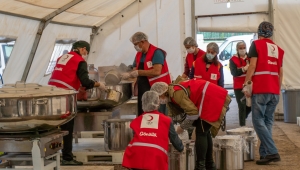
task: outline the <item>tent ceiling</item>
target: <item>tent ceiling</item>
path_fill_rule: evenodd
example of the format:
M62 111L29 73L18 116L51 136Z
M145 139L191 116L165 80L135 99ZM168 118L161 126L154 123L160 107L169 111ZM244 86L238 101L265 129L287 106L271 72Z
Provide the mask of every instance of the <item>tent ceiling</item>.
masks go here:
M74 25L91 26L99 26L134 2L136 0L84 0L77 4L53 18L52 21L58 23ZM21 16L34 18L41 19L65 5L73 1L71 0L0 0L1 7L0 12L13 14Z

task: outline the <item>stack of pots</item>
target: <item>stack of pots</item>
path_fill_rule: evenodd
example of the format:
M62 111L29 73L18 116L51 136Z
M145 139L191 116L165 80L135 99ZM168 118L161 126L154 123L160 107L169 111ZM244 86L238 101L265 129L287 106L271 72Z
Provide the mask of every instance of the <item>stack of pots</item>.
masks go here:
M172 144L169 144L169 149L168 153L169 161L169 170L194 170L195 164L195 150L194 152L195 147L194 142L188 142L185 144L185 148L184 151L180 152L179 152L174 148Z
M254 147L257 140L256 134L253 128L252 128L243 127L239 128L228 130L225 132L229 135L240 135L244 138L246 143L246 147L247 147L244 152L244 161L253 161L254 159L255 153L255 149Z
M238 135L227 135L223 136L217 136L214 140L214 155L215 159L216 167L219 170L242 170L244 167L243 153L244 145L245 142L243 137Z

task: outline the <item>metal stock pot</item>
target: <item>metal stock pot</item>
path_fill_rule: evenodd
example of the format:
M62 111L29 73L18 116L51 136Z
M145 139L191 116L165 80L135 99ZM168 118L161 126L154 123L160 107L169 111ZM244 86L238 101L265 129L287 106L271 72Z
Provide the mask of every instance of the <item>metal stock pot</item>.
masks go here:
M125 149L133 137L133 132L131 128L130 129L130 124L132 120L133 119L108 119L103 121L104 134L105 146L105 150L108 151L120 151L125 150Z
M18 84L14 85L4 85L0 90L0 132L17 132L37 130L47 130L58 126L65 123L71 119L76 115L76 91L57 88L53 86L43 86L36 84L23 84L22 85Z

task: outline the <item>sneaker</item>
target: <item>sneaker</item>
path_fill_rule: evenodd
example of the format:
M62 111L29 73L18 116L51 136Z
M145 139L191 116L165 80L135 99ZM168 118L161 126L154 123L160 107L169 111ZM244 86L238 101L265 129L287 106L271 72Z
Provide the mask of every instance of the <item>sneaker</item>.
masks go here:
M75 160L74 159L70 161L64 160L61 161L61 166L78 166L83 165L83 163Z
M267 165L272 162L277 162L281 160L281 159L278 153L277 154L269 155L266 156L262 159L256 161L256 164L261 165Z

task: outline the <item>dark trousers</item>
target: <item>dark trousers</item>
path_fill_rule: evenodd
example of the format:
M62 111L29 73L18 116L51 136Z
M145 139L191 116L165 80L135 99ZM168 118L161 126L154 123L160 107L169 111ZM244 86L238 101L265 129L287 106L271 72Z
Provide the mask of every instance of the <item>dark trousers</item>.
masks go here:
M143 109L142 108L142 97L145 92L150 90L151 87L147 78L148 77L142 76L140 77L138 77L137 84L138 82L137 86L138 84L138 102L137 100L138 104L138 116L139 116L143 113L144 113Z
M196 151L196 161L198 162L200 161L213 162L213 144L211 135L210 131L211 125L208 123L200 119L199 119L195 121L196 129L196 139L195 143Z
M68 131L69 133L69 134L63 137L63 141L62 158L64 160L69 161L73 160L72 148L73 134L74 123L74 119L71 120L65 124L60 127L62 131Z
M238 89L236 90L235 88L234 92L236 97L237 104L238 102L239 114L239 122L240 126L245 126L246 124L246 119L250 113L251 111L251 107L247 107L246 104L246 100L241 101L241 100L244 96L244 92L243 94L242 89Z

